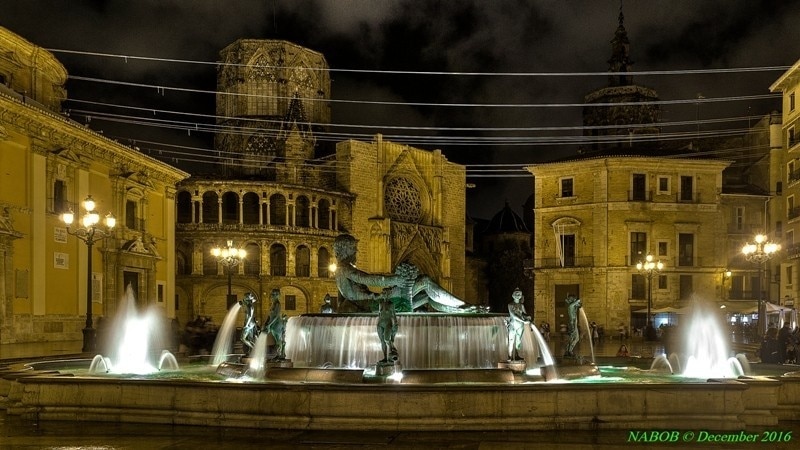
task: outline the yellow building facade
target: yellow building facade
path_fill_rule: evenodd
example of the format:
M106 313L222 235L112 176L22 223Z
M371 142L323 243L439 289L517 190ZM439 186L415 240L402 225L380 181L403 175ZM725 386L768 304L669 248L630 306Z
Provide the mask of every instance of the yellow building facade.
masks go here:
M609 156L533 165L529 169L535 180L533 275L537 321L546 320L557 328L567 321L565 299L568 294L580 296L588 319L612 331L621 325L630 329L644 327L648 297L651 293L652 308L681 305L692 298L714 299L718 293L718 275L727 264L727 247L725 231L720 226L724 221L720 203L722 172L729 163L725 161L634 156ZM649 254L665 264L663 271L652 276L652 292L647 279L635 266Z
M53 55L0 26L0 153L0 343L79 340L86 316L88 276L92 278L92 314L96 317L109 317L114 314L127 285L131 285L140 306L155 305L161 308L165 317L174 317L175 183L189 175L111 140L61 115L61 102L66 99L65 83L68 73ZM80 203L91 194L101 215L111 212L118 220L108 239L95 244L92 267L88 267L87 245L68 233L59 215L71 209L80 217Z
M796 309L800 298L800 102L800 59L778 79L770 86L770 91L780 93L782 97L782 112L779 133L774 133L772 146L780 151L782 159L771 167L771 173L781 184L782 188L771 206L773 212L772 219L773 228L781 232L778 237L774 232L772 237L780 240L784 250L771 262L777 265L774 270L778 273L773 279L779 284L778 298L772 300Z

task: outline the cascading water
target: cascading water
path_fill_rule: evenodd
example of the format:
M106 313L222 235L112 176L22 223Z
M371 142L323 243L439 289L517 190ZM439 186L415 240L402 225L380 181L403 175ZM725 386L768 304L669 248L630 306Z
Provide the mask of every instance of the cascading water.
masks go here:
M593 346L592 331L588 321L587 317L583 308L579 308L578 312L580 323L585 331L586 332L585 337L589 344L590 353L591 357L591 361L594 365L595 361L595 355Z
M251 378L263 378L266 372L266 361L268 349L268 343L269 333L261 333L256 340L255 344L251 353L251 357L247 373Z
M405 369L459 368L495 368L497 363L507 359L507 333L504 322L505 316L497 315L452 315L431 313L427 314L398 314L398 328L395 343L400 359L400 365ZM298 367L366 368L383 358L381 347L376 330L378 317L374 315L340 315L320 314L289 318L286 334L286 355Z
M229 310L224 319L219 329L217 337L214 343L211 355L211 364L216 366L228 360L233 348L234 338L234 332L236 328L236 320L242 305L238 303L234 303Z

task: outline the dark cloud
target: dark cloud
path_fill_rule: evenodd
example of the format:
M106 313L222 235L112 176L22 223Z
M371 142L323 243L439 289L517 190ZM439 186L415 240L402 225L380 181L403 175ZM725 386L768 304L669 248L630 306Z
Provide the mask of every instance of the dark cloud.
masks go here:
M605 72L621 3L617 0L450 0L228 0L70 0L3 0L0 23L41 47L216 62L220 50L240 38L276 38L289 40L323 53L332 68L458 72ZM623 7L635 71L739 67L790 66L800 57L800 2L728 0L628 0ZM524 104L545 103L581 103L585 94L606 84L606 76L530 77L365 74L333 72L333 98L403 102ZM360 130L365 133L396 134L387 126L480 127L580 126L581 108L527 108L376 106L357 104L333 104L333 122L388 127ZM71 75L210 90L215 90L215 66L94 58L58 53ZM744 74L693 76L636 76L637 82L655 88L665 100L764 94L781 71ZM135 89L70 80L69 97L130 105L214 114L214 95ZM530 164L575 151L571 146L538 147L440 146L450 160L461 163L503 163ZM469 192L470 211L483 218L502 207L503 198L518 209L531 191L531 179L473 178L478 187ZM771 100L757 102L674 106L664 107L664 120L676 120L766 113L780 105ZM94 121L91 126L178 142L186 136ZM190 136L205 145L211 145L208 137ZM469 134L489 136L489 131Z

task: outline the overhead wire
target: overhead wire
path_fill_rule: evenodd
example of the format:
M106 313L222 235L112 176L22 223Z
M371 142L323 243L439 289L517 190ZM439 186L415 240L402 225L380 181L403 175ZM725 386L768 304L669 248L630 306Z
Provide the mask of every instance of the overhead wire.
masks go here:
M379 69L326 68L303 67L303 70L351 73L406 75L439 75L462 76L478 76L531 77L608 76L609 72L482 72L460 71L422 71ZM295 69L297 66L287 66L258 64L254 65L250 64L169 58L109 53L64 49L49 48L45 50L52 53L75 54L85 56L92 56L125 60L136 60L203 65L222 66L271 68L276 69ZM668 70L632 71L625 73L631 76L667 75L688 75L782 71L786 71L791 66L765 66L759 67L720 68L698 69Z
M491 146L575 145L588 142L623 143L678 140L736 136L748 132L749 128L736 128L717 130L699 130L700 125L724 124L753 119L761 116L752 116L626 125L625 128L697 126L697 130L653 135L563 136L450 136L395 134L384 134L384 138L408 145ZM643 102L603 103L469 103L407 102L337 99L299 98L305 102L317 101L332 103L385 106L484 108L553 108L664 105L695 105L724 102L764 100L779 98L781 94L759 94L709 98L697 98ZM376 134L325 131L324 128L340 129L446 132L501 133L520 132L560 132L615 129L619 126L505 127L433 127L328 123L307 123L323 129L314 131L314 136L321 141L337 142L346 139L373 139ZM146 117L111 113L100 111L69 109L70 114L112 122L200 133L261 134L268 136L278 132L256 127L239 126L235 127L217 123L198 123L158 117ZM608 72L441 72L316 68L302 67L308 70L325 70L331 72L421 75L485 76L609 76ZM225 120L274 125L282 121L277 120L230 117L139 107L76 99L67 99L71 102L111 108L129 109L156 114L183 116L216 121ZM92 77L70 76L72 80L150 89L155 89L162 93L170 91L205 94L264 97L258 94L229 92L131 82ZM781 66L739 68L629 72L626 75L685 75L784 71L789 67ZM57 49L49 51L92 56L221 66L228 65L253 67L248 64L241 64L159 58ZM191 148L195 152L209 152L209 155L168 150L186 162L208 162L222 157L222 152L211 149ZM485 172L500 173L524 170L525 164L514 164L512 169L476 169L466 164L467 172L475 176L493 176ZM242 164L263 164L263 159L251 160L243 159ZM269 96L273 99L288 100L294 97ZM268 66L272 68L295 68L291 67ZM237 153L230 157L243 158Z

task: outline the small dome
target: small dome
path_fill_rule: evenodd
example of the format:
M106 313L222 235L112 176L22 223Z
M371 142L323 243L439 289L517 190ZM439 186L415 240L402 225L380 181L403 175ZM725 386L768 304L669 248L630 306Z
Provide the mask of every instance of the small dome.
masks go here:
M506 202L504 207L496 214L494 215L486 229L485 233L490 234L514 232L523 232L528 233L529 231L522 218L509 207L508 202Z

